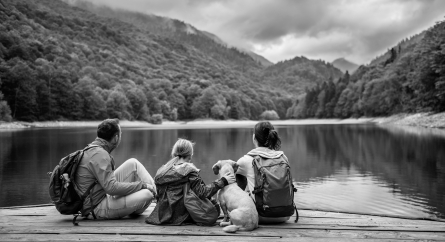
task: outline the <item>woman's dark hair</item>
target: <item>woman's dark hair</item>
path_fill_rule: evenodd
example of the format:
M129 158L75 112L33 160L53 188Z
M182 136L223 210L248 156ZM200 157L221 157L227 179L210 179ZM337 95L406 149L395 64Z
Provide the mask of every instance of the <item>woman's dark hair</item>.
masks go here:
M255 137L260 147L266 147L273 150L279 150L281 146L281 141L276 130L275 130L273 126L270 122L264 121L265 122L260 122L255 125L254 130Z
M108 141L112 141L110 140L119 132L119 128L118 123L119 125L119 119L107 119L101 122L98 126L97 133L97 137L104 139Z

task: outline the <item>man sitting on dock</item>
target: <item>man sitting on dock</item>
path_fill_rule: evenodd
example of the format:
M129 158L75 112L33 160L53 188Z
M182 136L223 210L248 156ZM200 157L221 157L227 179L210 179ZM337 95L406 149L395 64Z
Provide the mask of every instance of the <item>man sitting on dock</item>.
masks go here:
M78 168L75 180L78 194L83 194L93 183L97 183L83 203L82 214L88 214L91 212L94 218L109 219L116 219L124 217L128 215L137 215L143 213L148 207L156 194L154 180L142 164L137 160L133 158L129 159L116 169L114 159L110 154L120 143L122 134L118 119L107 119L98 125L97 134L97 138L89 145L94 147L86 150Z

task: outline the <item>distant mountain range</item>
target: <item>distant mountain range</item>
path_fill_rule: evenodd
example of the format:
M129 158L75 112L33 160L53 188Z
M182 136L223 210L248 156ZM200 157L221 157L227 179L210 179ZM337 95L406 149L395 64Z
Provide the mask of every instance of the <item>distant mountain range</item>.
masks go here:
M400 113L430 112L445 112L445 21L441 21L424 31L409 38L404 39L370 62L370 64L361 66L351 74L347 73L336 83L328 82L309 89L294 104L289 110L287 116L298 118L339 118L385 116ZM336 63L344 68L351 65L345 59L339 59Z
M332 62L333 66L334 66L339 69L344 73L347 71L350 73L352 73L360 66L356 64L347 60L344 58L338 58Z

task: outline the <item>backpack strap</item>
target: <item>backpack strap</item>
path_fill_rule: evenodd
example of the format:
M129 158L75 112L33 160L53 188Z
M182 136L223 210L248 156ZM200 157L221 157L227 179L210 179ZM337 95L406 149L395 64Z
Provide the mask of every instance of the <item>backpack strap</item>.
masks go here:
M83 150L83 152L92 148L97 147L101 147L98 145L90 145L86 146Z
M81 199L82 201L86 199L86 198L90 193L92 189L98 182L96 179L88 188L86 192L81 196Z
M252 165L255 169L256 168L257 171L259 171L264 168L259 164L258 159L261 157L258 155L254 157L253 156ZM265 179L264 175L261 180L262 182L262 184L257 185L259 186L254 187L254 189L252 192L251 190L252 194L255 194L259 192L263 191L264 187ZM257 174L254 175L257 176Z
M81 201L83 202L86 198L91 192L91 191L96 184L98 184L98 182L96 179L88 188L84 194L80 197ZM81 156L80 161L83 157L85 151L95 147L101 147L98 145L89 145L83 149L82 152L82 158ZM74 214L74 219L73 217L72 223L76 226L80 225L76 221L77 217L81 215L79 212L78 214ZM94 213L94 210L93 210L89 213L91 213L94 219L97 219Z

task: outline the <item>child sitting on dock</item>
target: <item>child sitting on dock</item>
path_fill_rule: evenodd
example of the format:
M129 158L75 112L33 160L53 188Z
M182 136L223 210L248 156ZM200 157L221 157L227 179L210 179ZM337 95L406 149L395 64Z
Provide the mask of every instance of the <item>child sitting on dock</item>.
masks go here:
M229 184L235 183L235 175L226 175L208 185L203 182L199 174L199 170L191 163L190 164L193 154L193 143L185 139L179 139L174 145L171 153L172 159L160 168L158 170L155 177L155 182L158 193L158 200L153 212L145 219L146 223L158 225L164 224L173 225L180 225L184 223L195 223L187 209L184 200L185 193L184 190L184 184L189 183L190 190L194 192L200 199L212 199L212 197L219 190ZM217 213L214 220L215 222L220 212L219 206L213 200Z
M124 217L128 215L137 215L143 213L149 206L152 200L156 194L153 179L143 165L137 160L133 158L126 161L115 170L114 159L110 154L120 143L122 134L118 119L106 119L98 126L97 137L90 145L96 146L85 151L84 155L79 165L75 179L75 187L78 194L84 194L87 189L92 185L96 183L88 196L85 200L81 211L83 215L91 212L94 218L109 219L116 219Z

